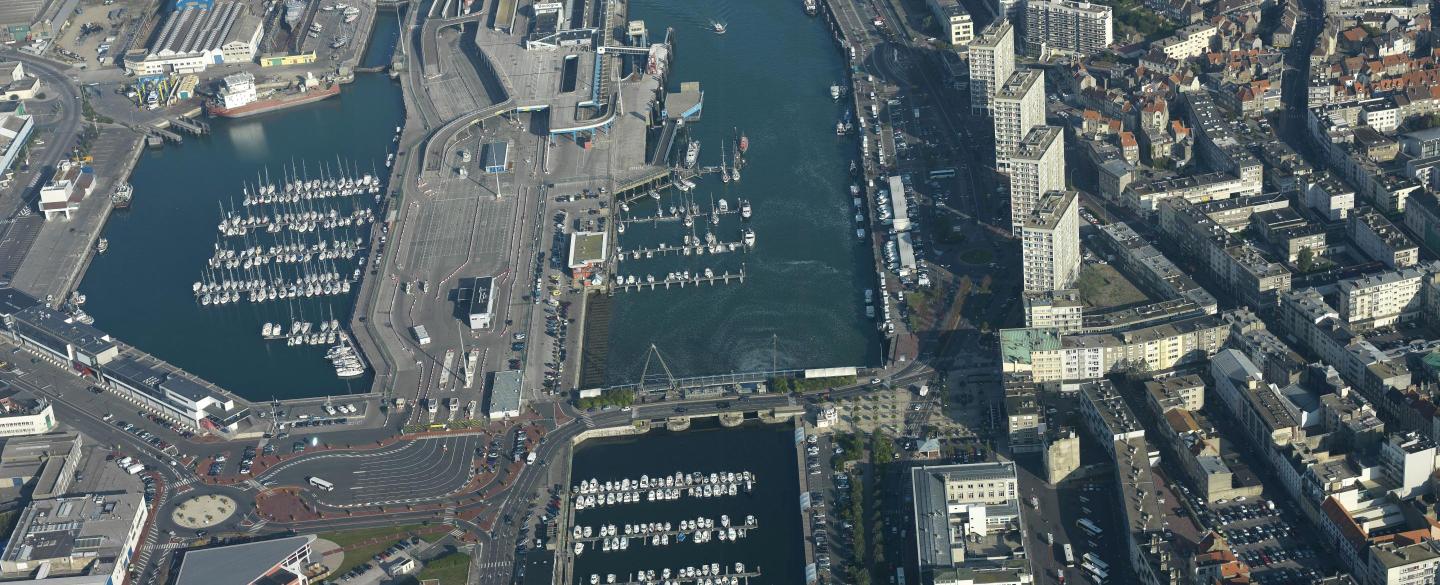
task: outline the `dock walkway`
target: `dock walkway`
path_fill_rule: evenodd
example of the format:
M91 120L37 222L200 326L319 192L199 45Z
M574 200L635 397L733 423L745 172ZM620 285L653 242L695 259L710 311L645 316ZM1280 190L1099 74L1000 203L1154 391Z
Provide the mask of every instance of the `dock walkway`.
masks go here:
M632 283L614 283L611 290L623 292L636 291L647 289L652 290L659 288L669 289L673 286L681 288L692 285L697 286L704 284L728 284L733 280L740 283L744 282L746 274L745 268L742 266L738 274L733 274L728 271L722 274L708 277L701 275L693 275L689 278L679 277L672 277Z

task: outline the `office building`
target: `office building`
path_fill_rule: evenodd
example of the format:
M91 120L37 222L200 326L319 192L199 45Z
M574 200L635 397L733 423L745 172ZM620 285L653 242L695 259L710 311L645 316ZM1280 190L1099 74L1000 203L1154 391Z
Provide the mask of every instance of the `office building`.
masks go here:
M44 397L10 387L0 388L0 437L13 437L45 434L54 430L57 424L51 403Z
M457 293L457 302L464 311L469 328L473 330L486 329L491 326L494 312L493 285L493 277L476 277L462 280L462 286Z
M1074 285L1079 270L1081 257L1079 234L1078 197L1075 192L1051 191L1042 196L1022 227L1022 262L1024 290L1029 291L1068 289Z
M18 101L12 103L0 104L0 175L8 173L27 142L34 128L34 119L28 113L23 103Z
M921 572L985 565L989 561L1010 557L1004 535L1019 519L1016 470L1012 462L914 467L911 472L918 556Z
M1018 147L1019 143L1033 127L1044 125L1046 111L1043 69L1022 69L1013 73L995 95L993 101L993 124L997 170L1004 172L1008 167L1010 158Z
M189 551L184 554L174 585L308 585L311 582L305 569L312 564L312 543L318 538L312 534ZM217 584L216 579L224 582Z
M970 76L970 105L972 113L987 114L992 110L994 97L1002 84L1008 80L1015 69L1015 43L1013 26L1007 21L1000 21L986 28L969 44Z
M1031 128L1021 141L1011 159L1010 170L1010 189L1012 232L1017 237L1023 236L1023 226L1043 194L1052 191L1062 191L1065 187L1065 166L1063 141L1060 128L1049 126Z
M80 434L71 432L21 437L12 437L6 440L0 454L0 490L18 490L14 492L0 491L7 496L18 496L20 490L29 489L29 499L36 500L54 498L66 493L75 479L84 454Z
M487 410L487 416L492 420L497 420L518 417L521 412L523 372L516 370L497 371L493 375L490 399Z
M1113 41L1113 16L1111 7L1093 3L1071 0L1027 0L1025 11L1025 38L1026 54L1043 59L1054 54L1069 54L1088 56L1103 52Z
M0 555L0 580L39 585L54 583L61 585L110 585L124 582L131 558L136 549L148 512L140 494L121 490L34 501L22 511L4 551Z

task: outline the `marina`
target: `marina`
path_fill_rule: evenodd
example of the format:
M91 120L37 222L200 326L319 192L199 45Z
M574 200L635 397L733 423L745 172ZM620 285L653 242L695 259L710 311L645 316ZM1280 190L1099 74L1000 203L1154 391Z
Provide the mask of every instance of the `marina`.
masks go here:
M793 426L786 424L748 424L728 429L713 421L697 421L685 432L653 431L641 436L586 440L575 448L572 476L576 477L566 491L557 551L561 563L571 565L560 573L574 576L555 582L656 584L673 583L751 583L756 577L767 583L799 582L803 579L800 544L801 530ZM672 460L687 468L662 471Z
M78 289L91 293L84 309L115 336L253 401L368 392L372 373L347 333L362 268L374 259L368 247L376 196L383 194L384 161L396 148L393 137L403 117L398 86L382 75L363 74L346 87L344 99L321 101L254 118L210 120L208 134L191 138L181 146L145 151L127 183L110 195L112 206L131 210L111 217L102 233L109 250L93 259ZM230 236L217 228L227 219L231 226L254 226ZM394 29L394 13L381 13L389 28ZM244 217L270 217L266 223L247 223ZM376 120L375 124L349 124L356 119ZM270 223L284 228L269 232Z
M689 375L805 366L875 364L881 361L881 338L865 318L860 291L876 287L867 239L858 238L848 188L853 179L847 169L858 148L858 136L835 137L834 127L844 101L831 98L828 88L846 76L846 66L826 25L806 16L801 3L782 8L743 4L727 5L722 16L706 6L631 0L626 18L645 21L652 30L673 27L684 49L674 53L671 68L686 80L697 80L705 89L704 120L685 123L673 138L668 153L659 156L662 175L614 196L609 281L616 292L651 290L663 294L616 295L608 313L602 361L607 384L631 383L641 373L650 342L661 349L673 370ZM726 253L685 254L682 210L693 201L700 209L692 218L703 246L709 213L724 198L731 208L712 231ZM692 286L682 275L730 274L729 284L738 284L743 262L743 286ZM779 52L787 58L758 75L752 63L770 61ZM752 206L752 216L741 223L736 212L742 199ZM749 249L743 246L742 228L753 230L757 244ZM686 285L663 286L668 273L679 273ZM665 327L666 319L682 317L693 327ZM724 20L726 35L712 34L710 20ZM688 165L692 141L695 145L694 165ZM751 91L759 84L767 89L763 94Z

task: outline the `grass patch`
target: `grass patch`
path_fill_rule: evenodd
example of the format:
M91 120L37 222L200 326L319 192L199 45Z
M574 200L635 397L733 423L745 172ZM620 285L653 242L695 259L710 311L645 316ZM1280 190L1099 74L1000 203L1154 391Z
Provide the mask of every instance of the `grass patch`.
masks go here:
M987 264L993 261L993 254L990 250L981 248L976 248L963 251L960 255L960 259L968 264L976 265Z
M1076 286L1086 306L1100 308L1112 307L1132 304L1146 301L1147 297L1114 269L1111 265L1089 264L1083 265L1076 282Z
M372 557L394 544L403 537L407 538L425 527L419 524L410 525L370 528L318 534L319 538L333 542L344 549L373 539L381 539L375 543L345 550L342 565L336 568L335 575L342 574L359 565L372 560Z
M466 585L470 563L470 557L462 552L452 552L425 564L421 571L415 575L415 579L421 582L433 579L439 581L439 585Z

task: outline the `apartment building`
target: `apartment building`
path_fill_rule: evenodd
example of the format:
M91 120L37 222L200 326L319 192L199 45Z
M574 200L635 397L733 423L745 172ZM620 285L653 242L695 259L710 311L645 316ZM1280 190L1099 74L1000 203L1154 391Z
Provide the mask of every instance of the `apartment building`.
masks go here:
M1113 15L1111 7L1087 2L1071 0L1027 0L1025 10L1025 41L1026 53L1031 56L1041 58L1056 54L1068 54L1088 56L1103 52L1113 41Z
M994 96L1015 70L1015 49L1014 31L1009 21L1002 20L986 28L969 44L970 78L970 102L971 112L977 114L988 114L992 111Z
M1079 235L1078 196L1075 192L1051 191L1041 196L1022 228L1022 262L1024 290L1029 291L1039 291L1071 288L1074 284L1079 271L1081 256Z
M1046 116L1044 72L1039 69L1022 69L1012 73L1001 88L996 93L993 100L993 125L997 171L1005 172L1008 168L1010 157L1014 155L1019 144L1033 127L1044 125Z
M1031 128L1021 141L1011 159L1010 170L1010 189L1012 232L1016 237L1023 237L1023 225L1034 210L1041 196L1051 191L1062 191L1065 187L1065 160L1063 140L1060 128L1049 126Z

